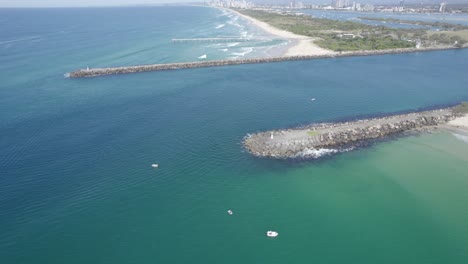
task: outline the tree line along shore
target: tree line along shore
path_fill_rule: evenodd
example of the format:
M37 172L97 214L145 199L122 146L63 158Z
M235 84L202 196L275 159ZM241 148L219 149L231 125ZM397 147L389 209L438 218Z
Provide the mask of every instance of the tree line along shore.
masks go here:
M457 119L462 118L466 121L465 115L468 113L468 103L464 103L455 107L419 112L415 112L399 115L392 115L384 117L359 120L348 122L315 124L308 126L290 129L284 129L261 132L245 136L243 143L244 147L254 156L261 157L282 159L297 158L307 158L307 154L312 150L327 149L337 149L352 148L360 145L370 140L382 139L388 136L399 134L409 131L427 131Z
M396 20L392 22L401 23L409 23L428 26L441 26L445 31L433 32L425 29L417 28L410 29L368 25L353 21L343 21L321 18L317 18L307 15L303 15L286 12L276 12L264 10L240 9L236 9L237 12L264 22L269 24L274 27L297 34L319 39L313 42L322 48L335 51L380 50L386 49L428 47L446 47L450 46L463 47L468 43L468 27L460 25L446 23ZM363 18L361 19L385 21L385 19Z

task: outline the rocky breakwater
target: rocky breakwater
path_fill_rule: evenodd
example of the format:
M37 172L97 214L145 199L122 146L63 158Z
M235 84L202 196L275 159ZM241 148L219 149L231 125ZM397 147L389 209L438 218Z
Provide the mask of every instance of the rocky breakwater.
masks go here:
M396 49L365 51L356 51L315 55L293 56L270 57L229 60L219 60L195 62L177 63L140 65L119 67L99 68L94 68L80 69L66 74L67 77L74 78L79 78L92 77L106 75L124 74L144 72L155 71L173 70L194 68L215 67L232 65L247 64L267 63L287 61L308 60L340 57L361 56L369 56L391 54L399 54L417 52L432 51L446 49L452 49L455 47L439 47L435 48L422 48L418 49L414 48Z
M243 144L248 151L255 156L284 159L289 158L313 157L322 152L335 152L346 149L350 149L369 140L378 139L407 131L423 131L445 123L456 118L459 114L450 108L390 116L378 118L360 120L349 122L316 124L304 127L292 129L266 131L246 136L243 142Z

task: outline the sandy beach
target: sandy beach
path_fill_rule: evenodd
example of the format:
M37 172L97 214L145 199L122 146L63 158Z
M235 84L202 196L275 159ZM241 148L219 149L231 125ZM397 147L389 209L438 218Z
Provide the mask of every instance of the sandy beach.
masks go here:
M449 122L448 121L448 125L454 128L462 130L466 132L468 132L468 114L467 114L463 116L455 119Z
M266 23L245 15L238 12L234 10L229 9L225 9L249 21L254 25L271 34L284 39L291 41L291 45L283 55L284 56L289 56L312 55L320 55L331 54L336 53L330 50L324 49L318 46L313 43L314 38L311 38L306 36L294 34L294 33L276 28Z

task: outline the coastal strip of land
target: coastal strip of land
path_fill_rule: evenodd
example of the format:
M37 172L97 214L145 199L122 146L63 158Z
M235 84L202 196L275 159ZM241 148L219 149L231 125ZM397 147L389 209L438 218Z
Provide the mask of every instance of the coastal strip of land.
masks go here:
M307 60L327 58L408 53L450 49L465 48L468 37L463 30L455 30L444 33L435 33L422 30L395 29L372 26L354 22L313 18L309 16L290 14L281 14L258 10L238 10L226 9L250 21L256 26L271 34L283 39L290 40L292 43L286 53L277 57L250 58L246 59L205 61L159 64L153 64L118 67L80 69L64 75L73 78L94 77L96 76L182 69L223 66L245 64L264 63L301 60Z
M215 67L232 65L249 64L265 63L289 61L308 60L340 57L363 56L367 56L391 54L399 54L417 52L424 52L441 50L441 48L407 48L403 49L378 50L366 51L358 51L338 53L315 55L291 56L272 57L229 60L219 60L195 62L158 64L152 64L120 67L98 68L94 68L80 69L69 73L64 76L74 78L80 78L93 77L107 75L125 74L145 72L156 71L174 70L194 68ZM445 49L459 49L452 47L446 47Z
M246 136L243 142L244 147L254 156L261 157L282 159L307 157L309 153L314 153L320 150L327 149L332 149L336 150L345 149L351 149L362 144L370 140L381 139L393 135L409 131L425 131L441 125L464 126L468 127L466 112L468 105L465 104L462 111L459 107L441 109L397 115L393 115L384 117L360 120L349 122L315 124L299 128L274 130L256 133Z
M339 52L371 50L380 50L406 48L441 48L453 46L460 47L465 47L468 41L466 26L446 23L433 23L417 21L410 22L414 24L418 23L422 25L431 24L442 26L444 30L440 31L436 31L419 28L396 28L381 26L370 25L354 21L342 21L323 18L319 18L304 14L300 14L292 12L261 8L254 9L236 9L235 12L240 13L252 21L258 21L253 24L265 29L276 29L270 32L280 36L280 33L285 31L308 43L309 47L318 47L329 52Z
M317 39L312 37L296 34L295 33L277 28L265 22L259 20L251 16L249 16L233 9L225 9L251 22L255 26L259 28L268 33L280 38L292 41L292 45L288 48L286 53L282 55L288 57L292 56L315 55L320 55L333 54L336 52L326 49L322 48L317 45L312 41Z

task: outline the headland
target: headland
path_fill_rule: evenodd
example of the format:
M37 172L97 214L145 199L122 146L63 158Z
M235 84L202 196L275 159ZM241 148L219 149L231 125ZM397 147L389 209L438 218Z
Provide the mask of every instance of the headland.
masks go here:
M328 123L313 124L308 126L290 129L273 130L247 135L243 142L244 147L254 156L281 159L298 158L307 157L309 153L313 153L321 149L351 149L364 143L370 140L382 139L388 136L400 134L409 131L414 131L418 132L431 130L441 125L463 125L468 127L467 118L463 112L454 107L420 112L415 112L398 115L393 115L377 118L359 120L350 122Z

